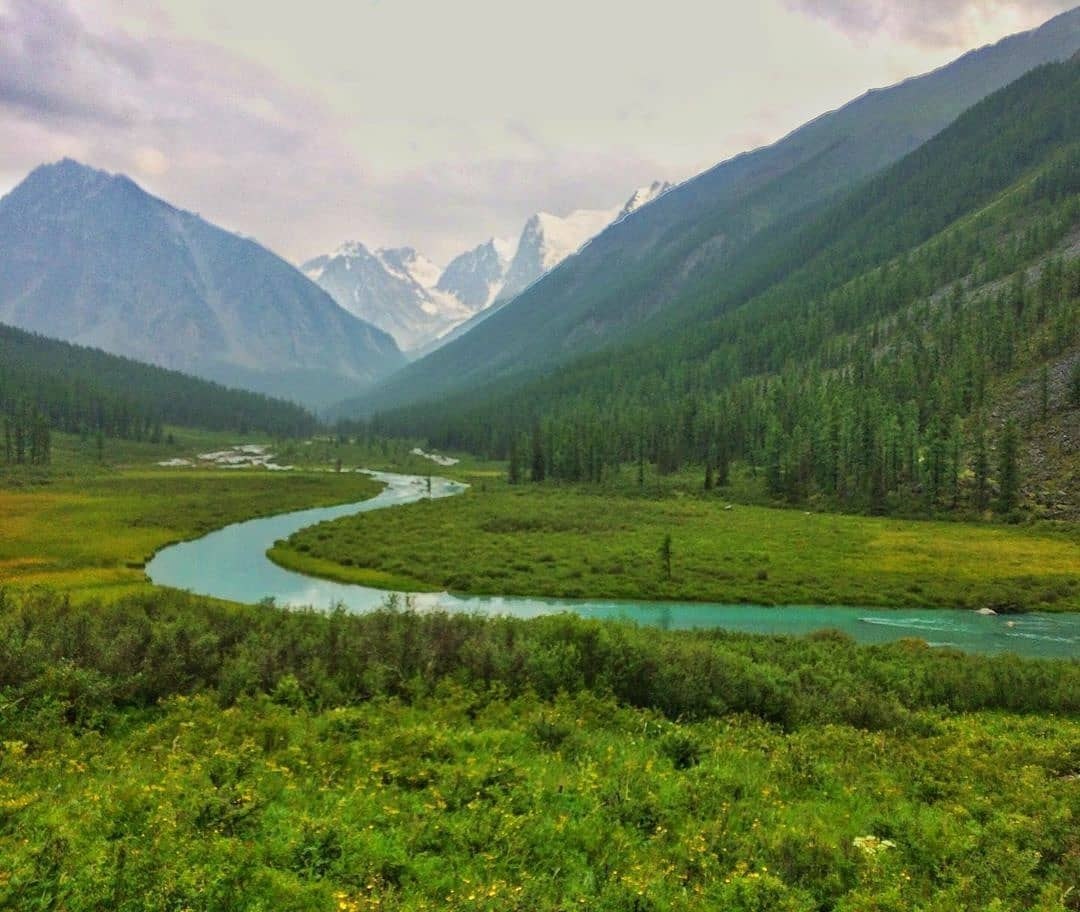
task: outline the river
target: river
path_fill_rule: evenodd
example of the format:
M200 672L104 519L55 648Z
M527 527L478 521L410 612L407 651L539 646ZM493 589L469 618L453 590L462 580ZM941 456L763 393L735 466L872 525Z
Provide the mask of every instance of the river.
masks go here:
M511 615L524 618L569 611L588 618L625 619L666 629L715 628L757 633L801 635L825 628L839 629L862 643L878 643L910 636L980 654L1010 652L1026 656L1080 658L1080 613L1060 614L1034 613L1012 616L984 616L965 609L891 609L836 606L797 606L767 607L754 605L554 599L511 596L491 597L428 593L409 597L415 609ZM358 513L410 503L427 496L426 478L372 472L386 487L379 495L365 502L292 512L234 524L198 539L165 547L146 565L147 576L156 584L243 603L254 603L271 597L279 606L328 608L339 603L354 612L370 611L386 603L387 591L313 578L276 566L265 555L274 542L315 523ZM432 478L432 497L448 497L465 489L455 482Z

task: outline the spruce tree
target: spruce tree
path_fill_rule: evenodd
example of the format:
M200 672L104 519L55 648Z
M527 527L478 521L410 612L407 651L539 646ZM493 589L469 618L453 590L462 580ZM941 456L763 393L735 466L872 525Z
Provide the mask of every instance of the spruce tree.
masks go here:
M997 510L1003 516L1011 515L1018 505L1019 493L1019 472L1018 457L1019 443L1016 425L1009 419L1003 430L998 449L998 474L999 492Z
M517 485L521 483L522 479L522 471L517 436L512 436L510 445L508 475L508 483L512 485Z

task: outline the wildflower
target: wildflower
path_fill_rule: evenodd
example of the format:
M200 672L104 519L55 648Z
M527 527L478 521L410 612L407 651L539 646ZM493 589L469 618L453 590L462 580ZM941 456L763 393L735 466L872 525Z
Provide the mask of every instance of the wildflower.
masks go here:
M873 835L855 837L853 841L853 846L869 856L875 856L884 851L895 847L896 844L892 841L887 839L882 839Z

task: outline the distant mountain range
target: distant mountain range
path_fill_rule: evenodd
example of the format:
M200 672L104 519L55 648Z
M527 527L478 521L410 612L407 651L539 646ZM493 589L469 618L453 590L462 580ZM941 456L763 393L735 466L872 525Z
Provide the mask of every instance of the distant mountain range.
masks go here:
M357 390L402 365L404 359L390 335L348 313L295 268L255 242L224 231L143 191L132 180L66 160L38 168L0 201L0 322L225 383L313 404L323 403Z
M562 217L545 212L535 213L526 223L516 243L492 239L456 257L442 270L411 247L369 250L362 242L347 242L331 254L317 257L301 265L305 274L327 291L343 308L391 334L404 351L420 355L457 336L456 327L471 326L524 290L612 223L647 204L671 188L668 183L658 181L635 191L623 206L602 210L576 210Z

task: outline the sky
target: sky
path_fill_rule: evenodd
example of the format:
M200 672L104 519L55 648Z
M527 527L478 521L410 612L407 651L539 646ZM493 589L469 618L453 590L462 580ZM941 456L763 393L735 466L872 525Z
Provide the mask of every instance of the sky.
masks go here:
M532 212L613 207L653 179L680 181L740 152L774 141L811 118L872 89L936 68L968 50L1036 25L1074 4L1073 0L741 0L665 0L661 3L589 0L308 0L300 4L240 0L0 0L0 193L12 188L37 164L66 157L131 176L147 189L232 231L254 237L294 263L335 248L346 239L377 246L413 246L440 263L492 236L515 236Z

